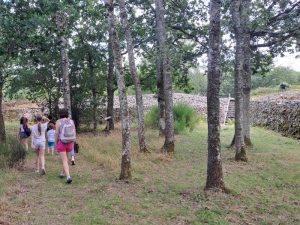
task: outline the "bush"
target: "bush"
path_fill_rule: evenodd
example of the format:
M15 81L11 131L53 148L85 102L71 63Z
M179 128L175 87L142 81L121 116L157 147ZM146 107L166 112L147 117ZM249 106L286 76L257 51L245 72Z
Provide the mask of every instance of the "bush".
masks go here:
M17 168L23 165L24 164L27 153L25 149L19 142L14 139L8 139L6 143L4 144L0 144L0 168Z
M189 129L189 131L193 131L193 130L199 122L200 118L197 114L197 112L190 106L186 104L182 103L178 103L173 107L174 121L174 132L177 134L182 133ZM159 110L157 106L153 106L150 110L146 115L145 120L147 126L156 129L158 128L159 120Z
M146 114L145 118L145 122L146 126L151 127L149 128L157 129L159 124L159 110L158 106L154 106L152 107L151 107L149 111Z
M287 90L289 88L289 84L285 82L282 82L279 86L280 90Z

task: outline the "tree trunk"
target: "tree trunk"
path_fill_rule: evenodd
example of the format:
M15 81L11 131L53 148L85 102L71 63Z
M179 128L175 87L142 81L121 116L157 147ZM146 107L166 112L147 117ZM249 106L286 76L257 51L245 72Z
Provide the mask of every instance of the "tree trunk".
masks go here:
M155 0L156 16L156 35L158 44L158 48L159 58L161 62L157 62L163 67L156 70L162 70L163 80L163 87L165 106L165 128L164 132L165 136L165 142L161 152L165 153L174 153L174 147L175 149L174 140L174 132L173 109L173 101L172 84L172 80L170 64L168 48L166 42L166 32L164 15L165 15L164 0Z
M120 106L120 110L122 125L122 154L121 169L120 180L126 180L131 179L131 148L130 121L127 100L124 75L124 69L122 63L122 58L120 44L118 34L116 29L113 2L113 0L104 0L105 6L108 14L108 18L109 30L112 40L112 47L117 76L118 89L119 95Z
M130 70L133 81L134 82L136 99L136 105L138 120L138 130L139 146L140 152L145 152L147 151L146 144L145 131L144 112L144 108L142 92L140 83L140 79L139 79L135 62L132 34L131 33L131 29L128 22L128 18L127 11L125 5L125 1L123 0L119 0L120 13L121 21L125 33L127 44L127 48L129 63Z
M159 127L159 136L164 138L165 134L165 126L166 128L165 119L165 101L164 86L163 65L163 50L159 39L161 39L161 34L159 34L162 24L157 21L156 24L156 31L157 45L156 66L157 84L157 88L158 92L157 95L158 101L159 115L159 119L158 123ZM156 17L158 21L158 16L163 17L163 15L160 15L161 13L159 9L156 9ZM161 12L164 13L164 12L165 11Z
M221 33L221 0L211 0L209 12L210 16L209 42L208 63L208 75L207 98L208 131L208 150L207 173L206 190L212 189L225 190L225 185L223 179L222 164L221 155L220 132L220 101L219 97L221 76L220 75L220 55Z
M247 161L246 152L243 133L243 115L242 111L243 107L243 75L244 53L244 47L243 30L241 22L241 15L240 11L241 7L241 0L234 0L232 3L232 17L234 25L235 37L236 41L235 54L235 89L234 87L235 93L235 148L236 152L235 156L235 160L240 161Z
M158 92L157 96L158 100L159 116L159 135L160 137L164 137L165 135L165 104L164 91L164 87L163 82L164 82L163 78L162 61L161 55L159 53L159 49L156 61L157 85Z
M251 77L252 73L251 68L251 52L250 43L251 39L250 34L250 28L249 26L250 20L249 16L250 12L249 12L251 0L245 0L242 4L242 22L244 29L243 35L244 37L244 63L243 68L244 72L243 77L243 131L245 144L250 147L252 144L250 136L250 102L251 82Z
M72 115L71 106L70 86L69 77L69 68L68 47L68 43L67 39L65 35L65 32L67 28L67 18L66 14L62 12L58 12L56 15L56 25L58 29L59 33L61 49L61 63L62 69L63 87L64 107L68 109L70 117Z
M6 140L6 135L4 119L3 110L2 111L3 94L4 79L1 69L2 69L0 66L0 143L4 143Z
M107 86L107 117L111 117L111 118L108 122L108 127L105 129L110 130L114 130L114 90L113 86L114 74L114 62L112 50L111 36L109 33L109 39L108 48L109 54L108 63L108 67Z
M97 96L96 91L94 88L92 91L93 104L92 102L93 110L93 131L95 135L97 131L98 120L97 119Z

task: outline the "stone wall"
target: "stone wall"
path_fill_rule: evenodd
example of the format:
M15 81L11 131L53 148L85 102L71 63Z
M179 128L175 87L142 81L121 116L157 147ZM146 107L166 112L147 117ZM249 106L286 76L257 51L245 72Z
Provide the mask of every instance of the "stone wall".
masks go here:
M7 102L3 104L3 110L5 122L6 121L14 122L19 120L24 114L30 119L31 119L37 114L41 114L44 109L36 104L26 101L10 101L12 102Z
M42 112L43 108L42 108L36 104L26 101L21 102L10 102L4 104L4 115L6 121L14 121L18 120L25 113L29 114L30 119L34 115ZM207 99L205 96L193 95L181 93L174 93L173 98L174 104L179 103L184 103L191 106L197 111L199 115L206 117L207 115ZM153 106L157 106L157 99L156 95L152 94L143 95L144 107L146 112ZM135 96L131 95L127 96L128 100L128 105L131 117L133 118L136 117L136 105ZM223 123L224 117L224 113L228 98L220 98L220 111L221 123ZM115 118L118 122L120 118L119 114L120 108L118 96L115 96L114 101L114 106ZM98 109L97 115L99 116L98 120L103 122L106 115L106 108L102 108L104 107ZM81 118L83 123L92 123L92 114L88 112L84 113L86 118Z
M253 125L262 126L269 128L273 130L281 133L286 136L292 137L300 140L300 93L294 92L296 93L289 93L268 97L263 99L257 100L251 102L251 120Z

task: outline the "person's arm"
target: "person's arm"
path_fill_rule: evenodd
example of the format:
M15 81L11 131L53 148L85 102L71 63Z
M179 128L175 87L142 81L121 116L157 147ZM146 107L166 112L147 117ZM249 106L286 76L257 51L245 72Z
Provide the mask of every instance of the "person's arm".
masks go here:
M31 147L34 149L35 148L33 143L34 139L34 132L32 132L31 135Z
M56 127L55 132L55 143L57 146L59 139L59 131L60 123L58 120L55 125L55 129Z
M20 139L21 132L21 128L20 127L18 133L17 138L19 142L21 138Z

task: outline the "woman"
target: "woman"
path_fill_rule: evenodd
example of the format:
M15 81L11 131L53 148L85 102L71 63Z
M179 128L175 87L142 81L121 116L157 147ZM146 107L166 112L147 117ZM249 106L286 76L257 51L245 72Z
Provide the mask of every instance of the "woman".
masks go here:
M42 176L46 174L45 165L45 158L46 138L46 131L48 126L47 122L43 122L45 123L42 122L48 119L40 115L39 114L36 118L36 124L32 127L31 144L32 148L35 149L36 153L36 172L40 172ZM41 169L40 167L39 163L40 165L41 163Z
M66 181L69 185L72 181L72 177L71 179L68 162L68 153L71 152L74 147L74 143L76 140L76 133L74 121L69 118L69 114L67 109L62 109L59 111L59 115L60 119L55 123L56 129L55 134L56 148L59 153L62 160L63 167L63 171L61 172L60 177L62 178L66 176L67 180Z
M25 116L21 117L20 121L20 125L18 137L19 141L22 143L26 150L27 152L28 150L28 138L30 137L31 133L31 131L28 125L28 120Z

